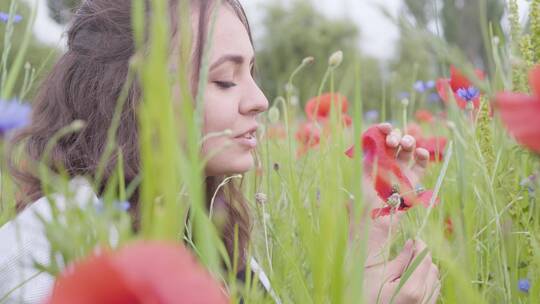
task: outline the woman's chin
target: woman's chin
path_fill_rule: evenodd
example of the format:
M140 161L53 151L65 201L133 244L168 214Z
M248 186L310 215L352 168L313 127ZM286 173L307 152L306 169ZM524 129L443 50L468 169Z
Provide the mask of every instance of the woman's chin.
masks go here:
M251 170L255 167L255 163L253 155L250 153L243 153L243 155L233 156L227 156L223 155L223 157L215 158L208 162L206 167L205 172L207 176L217 176L237 174L243 174Z

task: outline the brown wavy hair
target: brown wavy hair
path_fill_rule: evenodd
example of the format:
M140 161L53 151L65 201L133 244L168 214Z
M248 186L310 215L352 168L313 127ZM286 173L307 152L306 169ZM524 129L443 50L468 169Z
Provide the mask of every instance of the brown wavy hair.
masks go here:
M87 176L94 177L106 145L107 134L118 98L127 78L130 58L134 55L135 49L131 18L131 0L85 0L76 12L68 32L68 50L59 60L41 85L34 103L31 124L16 134L14 144L22 145L26 156L33 161L41 161L47 144L56 132L77 120L85 121L85 127L79 132L62 137L55 145L48 160L44 160L53 171L65 170L71 176ZM230 182L218 192L215 208L222 208L227 216L222 232L222 238L231 258L234 250L234 230L238 227L238 244L241 266L245 261L245 252L251 228L249 211L241 190L241 184ZM136 111L141 94L140 85L135 82L130 88L117 133L117 144L123 155L123 165L126 184L136 180L140 170L138 123ZM192 0L192 7L199 11L198 33L193 41L194 49L192 61L192 94L198 80L209 23L212 0ZM21 189L21 196L18 200L17 207L19 211L43 195L41 182L33 170L20 163L11 166L13 175ZM252 42L250 27L243 9L237 0L225 0L221 2L230 6L244 25ZM224 177L206 177L205 181L207 201L211 198ZM106 166L99 195L104 191L107 180L115 172L116 159L112 159ZM178 0L169 0L172 28L176 30L178 23ZM138 223L138 190L131 198L134 220ZM176 33L172 31L170 40L174 40Z

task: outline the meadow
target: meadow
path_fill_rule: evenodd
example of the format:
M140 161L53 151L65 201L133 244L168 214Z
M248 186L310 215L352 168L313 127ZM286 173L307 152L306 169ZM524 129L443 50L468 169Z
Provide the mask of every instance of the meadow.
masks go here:
M168 23L164 0L150 0L156 17L147 28L151 38L147 47L142 44L145 25L142 0L135 0L133 10L133 25L137 52L132 58L126 88L137 78L144 89L139 111L141 170L139 178L126 185L120 160L102 193L101 208L72 204L46 224L54 264L36 266L58 277L70 263L83 261L96 252L96 248L116 249L149 240L186 245L217 282L222 282L231 303L276 303L276 297L283 303L363 303L364 285L370 274L364 270L370 221L383 216L394 221L397 210L402 214L396 229L390 229L383 259L390 261L409 239L424 239L440 271L441 295L438 303L540 303L540 78L540 0L531 0L528 23L524 25L517 13L516 1L508 1L509 33L495 32L493 24L483 24L488 71L481 71L458 49L430 31L417 33L417 47L431 49L442 71L435 79L420 79L414 68L409 73L405 95L381 84L383 98L374 103L367 99L360 84L370 80L363 61L339 49L320 57L295 58L296 65L289 67L287 79L278 84L270 108L262 117L256 168L247 174L227 177L226 183L241 183L252 213L253 229L248 258L255 258L268 275L274 293L266 293L249 273L245 282L239 282L235 275L238 265L230 260L219 237L220 214L213 214L205 204L203 184L205 159L200 156L202 95L190 96L185 71L170 76L168 65ZM48 153L38 163L25 158L24 151L9 143L12 133L28 122L33 84L40 67L24 64L31 33L29 25L17 50L10 49L11 34L20 19L32 20L32 15L17 16L15 0L0 25L5 37L0 69L0 225L15 217L18 188L10 174L8 159L33 168L51 202L59 192L71 200L68 171L50 170ZM417 138L417 145L431 152L426 174L418 184L402 176L388 151L380 146L380 139L369 132L374 124L386 122ZM97 176L85 176L95 186L101 184L106 163L124 157L116 144L116 131L127 90L123 91L112 119ZM134 231L131 217L118 203L128 201L135 188L140 188L140 226ZM61 138L84 128L84 121L76 121L58 131L46 147L49 153ZM173 100L171 78L182 87L182 102ZM209 64L204 60L198 92L203 92ZM316 82L307 94L299 95L301 81ZM324 72L313 76L312 64L324 64ZM381 182L362 187L366 174ZM379 200L366 202L367 192L375 190ZM185 66L190 59L180 55L179 64ZM156 282L172 275L165 270ZM374 207L386 211L384 215L372 212ZM181 46L190 45L188 34ZM0 294L0 304L10 296ZM409 273L415 270L414 260Z

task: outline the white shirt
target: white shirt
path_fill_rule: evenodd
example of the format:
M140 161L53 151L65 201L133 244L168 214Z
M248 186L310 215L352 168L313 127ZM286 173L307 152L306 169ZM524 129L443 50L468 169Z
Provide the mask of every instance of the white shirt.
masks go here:
M48 199L43 197L33 203L20 213L12 220L0 227L0 303L43 303L50 292L55 279L47 273L39 271L35 266L35 262L44 265L49 265L50 246L46 236L43 220L48 221L52 219L50 205ZM75 178L69 182L69 190L73 193L72 200L81 206L89 202L98 203L99 201L87 181L82 178ZM60 211L66 208L66 197L54 194L54 200Z
M50 265L50 246L46 236L43 220L48 221L52 219L50 205L48 199L43 197L33 203L20 213L12 220L0 227L0 303L12 304L17 303L32 304L43 303L51 291L54 283L54 278L46 272L42 272L35 267L35 262L44 265ZM83 206L90 202L97 205L99 201L92 188L84 178L75 178L69 182L69 188L73 195L72 201L78 205ZM280 300L272 289L268 278L256 260L252 258L249 264L264 287L277 304L281 304ZM64 210L66 205L66 197L59 195L55 195L54 200L59 210Z

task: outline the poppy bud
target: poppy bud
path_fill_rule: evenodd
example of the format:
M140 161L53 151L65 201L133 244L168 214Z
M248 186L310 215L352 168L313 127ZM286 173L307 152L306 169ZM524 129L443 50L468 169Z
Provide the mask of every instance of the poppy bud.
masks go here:
M341 64L343 60L343 53L342 51L338 51L334 53L329 57L329 66L332 68L336 68L341 65Z
M311 64L315 61L315 58L311 56L304 58L302 62L302 65L305 65L303 66Z
M405 98L401 100L402 105L406 107L409 105L409 100L406 98Z
M270 122L274 124L278 122L280 118L280 114L279 109L275 106L273 106L268 112L268 118Z

